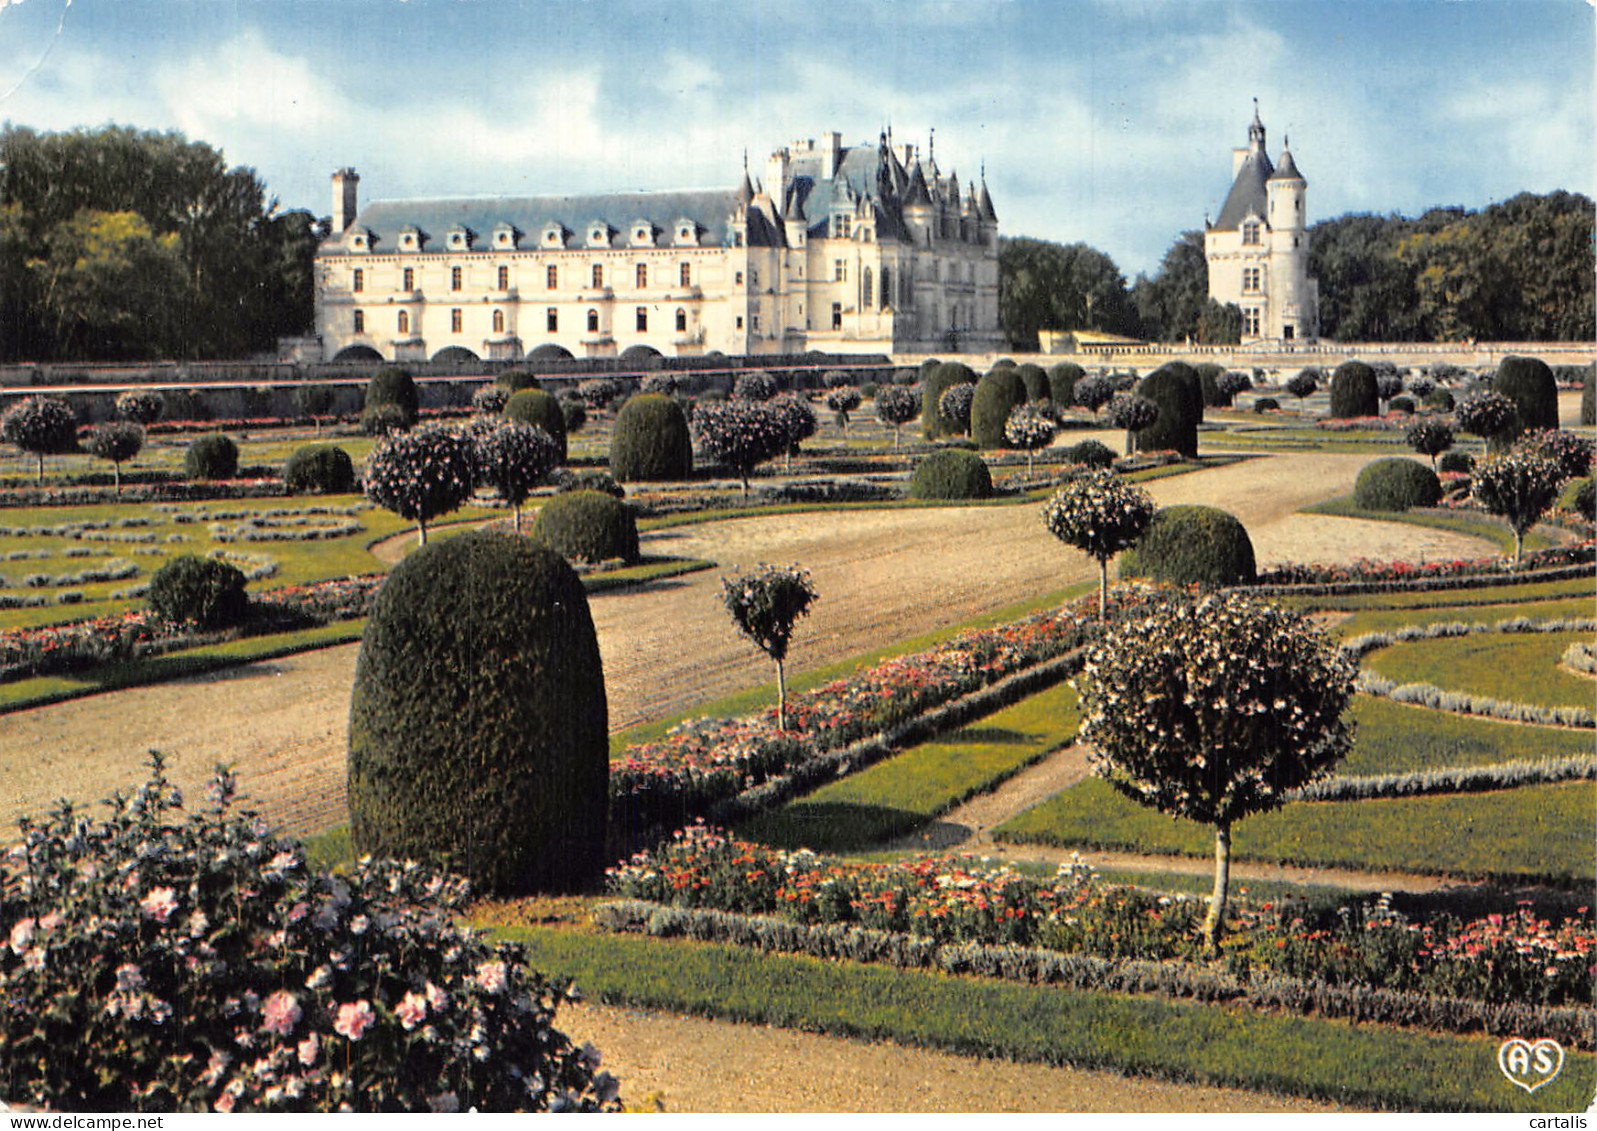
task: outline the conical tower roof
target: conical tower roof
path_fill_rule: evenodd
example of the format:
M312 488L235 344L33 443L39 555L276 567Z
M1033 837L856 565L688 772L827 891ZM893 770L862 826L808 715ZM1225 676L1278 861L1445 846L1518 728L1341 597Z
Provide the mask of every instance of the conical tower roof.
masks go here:
M979 215L983 221L996 223L998 219L992 201L987 185L983 176L979 192L978 203Z
M931 207L932 201L922 169L921 164L917 161L910 175L909 183L904 195L904 207Z
M1305 181L1298 169L1290 151L1289 144L1284 137L1283 142L1283 148L1279 164L1268 179L1272 181L1283 180L1294 180Z

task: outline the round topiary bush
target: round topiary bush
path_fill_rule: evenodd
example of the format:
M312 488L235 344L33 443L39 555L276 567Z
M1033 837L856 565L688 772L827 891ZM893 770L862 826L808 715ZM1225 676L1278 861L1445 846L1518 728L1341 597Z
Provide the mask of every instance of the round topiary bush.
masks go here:
M1360 509L1380 511L1405 511L1413 507L1434 506L1441 498L1442 490L1437 474L1419 461L1400 457L1391 457L1377 460L1365 466L1360 472L1355 483L1354 502Z
M1081 366L1071 362L1060 362L1050 367L1047 371L1049 395L1055 406L1061 410L1074 404L1074 389L1076 384L1085 374Z
M147 427L160 419L165 412L165 401L160 391L139 389L127 391L116 398L115 409L118 418L134 422Z
M473 409L479 413L491 416L501 415L511 394L509 390L497 384L489 384L477 389L473 394L471 400Z
M414 426L419 416L419 393L411 374L403 368L387 366L378 370L368 382L365 392L362 414L362 427L370 434L380 434L387 431L408 429Z
M1456 402L1452 392L1444 388L1438 387L1423 395L1423 403L1428 407L1441 412L1450 412L1454 410Z
M1329 415L1333 418L1343 419L1378 415L1379 410L1378 382L1374 370L1367 364L1354 360L1340 364L1333 373L1331 382Z
M607 493L591 489L558 493L542 505L530 533L532 539L541 543L568 559L591 563L619 559L629 563L637 561L640 556L635 514L629 505Z
M190 445L185 455L184 467L186 478L193 480L224 480L234 478L238 468L238 450L236 445L228 436L218 433L198 437Z
M1105 469L1112 466L1116 458L1115 452L1102 442L1092 439L1086 439L1065 449L1065 457L1071 463L1094 469Z
M975 384L977 377L970 367L958 362L946 362L937 364L925 372L922 397L922 426L925 439L932 439L949 433L940 415L941 400L945 392L955 385L964 383Z
M567 457L567 435L565 419L560 403L554 395L540 389L524 389L513 394L505 405L504 416L514 422L542 428L559 446L561 461Z
M459 872L485 893L580 890L597 882L605 864L608 774L607 702L599 650L584 588L571 566L550 548L505 534L478 532L429 544L397 564L378 593L359 653L350 713L348 794L353 842L361 854L434 862Z
M1388 403L1388 411L1410 415L1416 411L1416 403L1412 397L1405 395L1395 395Z
M1559 428L1556 380L1550 367L1542 359L1510 355L1502 359L1492 384L1493 390L1513 401L1517 409L1520 430L1531 431Z
M1475 461L1474 457L1468 452L1456 449L1447 451L1440 456L1438 465L1440 472L1469 474L1473 472Z
M1253 410L1256 413L1262 413L1270 411L1278 411L1280 407L1279 401L1272 397L1265 396L1254 399Z
M190 554L174 558L158 570L152 578L147 596L151 610L167 621L179 624L192 624L207 629L225 628L240 623L248 613L249 601L245 588L246 579L240 570L224 561Z
M995 367L977 383L971 405L970 418L970 435L978 447L984 449L998 449L1006 446L1005 426L1014 409L1027 400L1026 387L1016 368Z
M585 427L588 417L587 405L579 398L568 394L556 397L561 410L562 420L568 436L580 431Z
M1205 588L1222 587L1253 582L1256 575L1253 547L1245 528L1234 516L1216 508L1194 505L1179 505L1160 509L1137 545L1121 554L1119 573L1122 578L1143 577L1178 586L1197 585Z
M536 375L520 369L510 369L500 374L496 380L495 385L505 391L508 396L527 389L541 389L541 383Z
M683 480L691 475L693 463L691 434L686 414L674 398L660 394L641 394L628 399L618 413L611 434L609 461L611 475L624 482Z
M1028 401L1035 401L1052 398L1052 391L1047 372L1040 366L1029 362L1018 365L1014 371L1022 381Z
M294 450L285 464L284 477L286 488L290 494L339 494L353 491L355 478L351 457L341 448L331 445L308 445Z
M910 497L930 500L979 499L990 497L992 490L991 476L985 463L977 453L961 449L945 449L933 453L919 463L913 473L910 486Z
M762 402L769 401L780 390L777 381L771 374L761 371L749 371L738 376L731 394L737 398Z
M1153 402L1158 408L1158 414L1153 422L1140 430L1137 436L1137 448L1142 451L1175 450L1189 459L1197 456L1197 426L1202 418L1202 400L1200 384L1194 370L1180 362L1171 362L1161 366L1140 381L1136 388L1136 394Z

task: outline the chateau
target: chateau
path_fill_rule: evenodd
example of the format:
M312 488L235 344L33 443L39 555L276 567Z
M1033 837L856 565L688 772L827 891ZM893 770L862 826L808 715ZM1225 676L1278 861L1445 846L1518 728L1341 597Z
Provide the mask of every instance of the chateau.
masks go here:
M1205 242L1210 297L1221 304L1235 304L1242 309L1241 341L1245 343L1266 340L1285 342L1312 340L1318 337L1318 283L1308 275L1309 240L1305 215L1306 182L1284 140L1279 162L1273 166L1266 151L1266 133L1256 108L1249 130L1249 147L1233 150L1233 183L1216 222L1206 223Z
M763 182L751 181L746 161L741 183L730 189L557 196L359 202L357 173L347 167L333 174L332 230L316 254L315 326L326 359L379 358L394 361L769 354L987 351L1003 345L998 319L998 221L984 178L962 186L956 173L941 174L931 148L895 144L885 131L876 143L845 147L835 131L776 150L767 161Z

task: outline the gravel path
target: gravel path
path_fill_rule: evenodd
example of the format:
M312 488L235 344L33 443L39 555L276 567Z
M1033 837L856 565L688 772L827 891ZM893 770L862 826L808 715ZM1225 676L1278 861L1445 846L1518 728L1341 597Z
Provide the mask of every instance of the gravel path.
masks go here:
M821 665L1096 576L1094 562L1048 535L1034 506L824 512L728 520L660 532L645 539L650 552L709 558L723 567L629 592L598 595L591 602L603 656L612 729L666 716L773 677L767 659L733 631L718 600L719 574L737 565L798 562L810 568L822 596L796 636L789 662L794 671ZM40 812L61 796L88 803L138 783L149 748L166 752L174 779L193 793L220 760L238 769L245 790L274 822L301 835L343 822L348 698L358 646L346 645L179 681L70 701L0 717L0 820ZM1205 501L1234 512L1250 530L1261 566L1283 561L1348 561L1362 557L1482 554L1480 541L1420 527L1297 514L1300 507L1347 492L1367 456L1301 455L1263 458L1155 482L1149 486L1160 504Z

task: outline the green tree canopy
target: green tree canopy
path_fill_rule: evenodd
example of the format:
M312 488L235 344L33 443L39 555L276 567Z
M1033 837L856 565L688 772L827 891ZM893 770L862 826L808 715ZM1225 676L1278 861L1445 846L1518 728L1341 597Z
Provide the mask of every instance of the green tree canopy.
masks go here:
M1137 320L1128 296L1125 279L1109 256L1083 243L1065 245L1029 238L1013 238L1000 240L1000 323L1011 344L1022 350L1038 349L1038 330L1093 329L1118 334L1136 334Z

